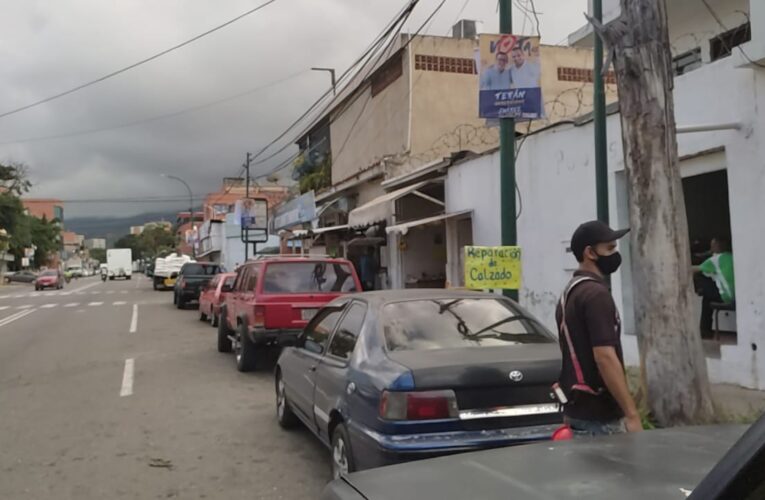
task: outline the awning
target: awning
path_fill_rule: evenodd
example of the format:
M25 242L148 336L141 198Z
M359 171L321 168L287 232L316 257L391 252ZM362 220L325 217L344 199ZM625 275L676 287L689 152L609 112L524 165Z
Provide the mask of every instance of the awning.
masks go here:
M348 216L348 225L353 228L357 228L369 226L375 223L383 221L393 214L393 202L404 196L412 193L433 182L442 179L433 179L424 181L385 194L351 211Z
M438 222L453 218L471 214L473 210L462 211L453 213L443 214L396 225L387 227L385 231L389 234L396 232L406 235L411 228Z
M316 234L321 234L329 232L348 229L350 227L347 225L338 225L336 226L332 226L313 229L310 230L311 233Z

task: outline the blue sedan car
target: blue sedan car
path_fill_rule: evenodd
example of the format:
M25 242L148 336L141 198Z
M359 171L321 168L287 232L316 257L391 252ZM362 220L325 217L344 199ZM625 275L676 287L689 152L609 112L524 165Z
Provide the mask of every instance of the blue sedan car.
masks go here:
M362 469L445 454L549 439L562 421L560 409L551 388L560 371L560 355L556 338L513 301L495 295L443 290L398 290L342 296L318 312L299 338L297 345L283 350L275 370L277 417L281 426L288 429L302 421L332 452L333 477Z

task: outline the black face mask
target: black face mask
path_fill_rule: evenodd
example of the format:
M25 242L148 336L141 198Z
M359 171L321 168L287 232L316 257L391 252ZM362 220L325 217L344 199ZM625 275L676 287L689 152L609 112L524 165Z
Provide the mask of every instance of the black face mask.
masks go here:
M604 256L597 254L599 258L595 263L599 270L605 275L609 275L615 272L620 266L622 262L621 256L619 252L616 252L608 256Z

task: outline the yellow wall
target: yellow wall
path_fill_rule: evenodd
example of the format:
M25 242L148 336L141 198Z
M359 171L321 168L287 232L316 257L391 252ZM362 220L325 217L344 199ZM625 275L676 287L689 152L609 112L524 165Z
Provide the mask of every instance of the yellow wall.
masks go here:
M385 157L388 177L397 176L461 150L483 152L498 145L498 127L487 126L485 120L478 118L478 75L422 70L415 70L415 54L473 59L479 43L475 40L428 36L415 39L403 52L403 75L377 96L372 97L369 84L350 102L333 111L331 127L332 165L332 183L336 184L372 166ZM566 119L571 119L592 111L592 83L558 80L558 67L586 69L594 65L590 49L542 45L542 90L547 118L531 122L518 122L517 131L524 133ZM607 85L607 102L616 101L616 85Z
M336 110L331 116L330 132L332 155L332 184L337 183L347 179L355 174L372 166L385 156L392 155L400 155L408 150L409 94L409 80L408 59L405 53L402 61L403 74L380 93L372 98L370 85L366 83L366 88Z

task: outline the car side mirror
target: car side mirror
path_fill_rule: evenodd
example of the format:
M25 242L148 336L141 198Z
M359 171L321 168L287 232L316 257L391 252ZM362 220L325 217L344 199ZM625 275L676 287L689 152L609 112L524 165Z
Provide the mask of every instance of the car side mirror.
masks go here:
M311 340L304 339L302 347L306 350L315 354L320 355L323 353L323 346Z

